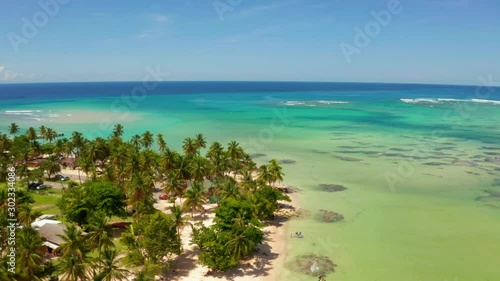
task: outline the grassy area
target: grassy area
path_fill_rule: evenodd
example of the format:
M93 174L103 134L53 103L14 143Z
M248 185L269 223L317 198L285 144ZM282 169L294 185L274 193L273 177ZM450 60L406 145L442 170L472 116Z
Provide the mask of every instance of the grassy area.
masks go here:
M127 253L128 249L127 248L124 244L121 243L120 238L115 238L113 241L115 245L118 252L122 254L123 254Z
M60 210L56 206L58 200L62 195L62 191L54 189L47 189L49 190L31 192L35 201L33 204L33 208L38 211L42 212L44 214L54 214L59 216L61 214Z
M62 195L62 190L52 189L46 189L48 190L36 191L29 191L35 201L32 205L34 209L43 213L44 214L54 214L59 216L61 214L60 210L56 206L58 200ZM7 187L6 183L0 183L0 189L6 189ZM23 188L18 185L17 188Z
M113 216L109 219L109 223L124 222L133 222L133 218L130 216L128 216L124 218L119 217L115 216Z

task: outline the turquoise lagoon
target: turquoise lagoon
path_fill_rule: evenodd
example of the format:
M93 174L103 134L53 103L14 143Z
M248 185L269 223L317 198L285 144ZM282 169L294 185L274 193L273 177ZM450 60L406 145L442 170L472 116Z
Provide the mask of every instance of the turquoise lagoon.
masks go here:
M0 85L0 130L4 132L12 121L18 123L22 129L43 124L69 136L73 130L85 131L88 136L108 136L114 123L124 124L126 136L148 131L164 134L170 146L180 149L183 138L203 132L209 142L236 140L257 157L256 162L263 163L271 159L292 160L290 164L283 164L286 184L296 188L304 217L290 221L289 232L302 231L305 239L289 239L286 265L282 272L281 280L313 280L315 278L293 272L289 265L297 256L311 254L328 256L337 264L336 272L328 275L326 280L361 281L375 280L382 281L493 281L500 277L500 88L482 88L478 96L478 87L390 84L319 83L180 82L164 83L143 95L132 96L132 88L140 83L86 83ZM338 212L344 215L345 221L334 223L320 222L321 209ZM321 189L320 184L340 184L349 188L340 192L327 192Z

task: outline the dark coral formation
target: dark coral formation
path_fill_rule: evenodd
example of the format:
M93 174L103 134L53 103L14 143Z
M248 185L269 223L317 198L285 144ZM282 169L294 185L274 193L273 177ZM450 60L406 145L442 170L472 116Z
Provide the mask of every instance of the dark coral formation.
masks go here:
M280 159L279 164L295 164L296 162L295 160L287 159L282 159L284 160L281 160Z
M268 155L261 153L254 153L256 154L252 154L251 157L254 158L264 157Z
M292 271L300 273L311 276L323 276L329 273L334 272L337 265L332 262L329 258L325 256L309 255L303 255L299 256L289 265Z
M342 191L347 189L348 188L342 185L334 184L320 184L319 186L323 191L332 192Z
M490 190L482 190L488 195L484 196L480 196L475 199L478 201L486 202L489 201L499 201L500 199L500 191Z
M321 214L321 221L327 223L337 222L343 220L344 218L345 217L341 214L333 211L323 210L324 209L320 210Z

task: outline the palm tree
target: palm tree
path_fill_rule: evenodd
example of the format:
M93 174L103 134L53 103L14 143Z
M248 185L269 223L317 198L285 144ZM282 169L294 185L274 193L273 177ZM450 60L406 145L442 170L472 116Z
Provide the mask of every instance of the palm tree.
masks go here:
M11 142L9 138L8 138L6 134L4 134L0 133L0 152L6 151L8 147L9 147Z
M205 158L197 156L197 157L193 158L191 162L190 163L190 172L193 179L200 182L204 180L204 178L208 175L209 171L208 167L207 166L207 161Z
M1 262L0 265L0 280L5 281L17 281L15 275L17 274L12 274L9 272L9 268L10 268L7 264L7 262Z
M85 281L89 280L91 274L89 273L91 272L90 268L91 264L89 259L85 257L83 260L76 256L66 255L59 258L59 272L61 275L62 280L67 281Z
M123 182L127 176L126 172L127 162L129 158L130 153L129 152L129 144L121 143L123 144L118 145L118 147L114 148L112 154L111 152L110 161L111 165L113 166L115 171L115 175L119 183L119 187L123 187Z
M105 181L117 183L118 180L116 176L116 170L114 166L110 165L106 165L103 169L102 179Z
M41 276L43 275L42 268L42 264L43 258L42 254L44 250L43 241L42 237L40 236L38 232L30 227L25 227L20 230L16 239L17 252L19 253L17 257L17 267L21 268L28 280L41 280Z
M223 154L224 150L224 149L220 143L218 142L213 142L208 151L206 157L212 160L213 159L219 157Z
M125 171L127 172L128 176L128 178L135 175L140 174L144 171L142 165L139 153L134 147L134 151L129 151L128 159L126 161Z
M35 140L36 141L33 141L31 146L30 147L30 151L29 153L30 157L38 158L43 152L42 148L39 142Z
M83 156L82 154L82 156L78 158L77 163L79 167L87 176L88 178L89 176L93 179L91 180L95 180L97 176L95 164L90 158L89 156ZM81 184L81 180L80 178L80 182Z
M267 165L261 165L258 170L258 175L257 180L265 184L270 184L273 180L273 176Z
M34 220L39 216L41 215L41 213L37 211L33 210L32 206L30 204L26 203L19 206L18 220L20 224L24 226L29 227Z
M174 195L179 197L180 199L181 197L181 204L182 202L182 197L185 189L185 185L183 181L182 180L178 178L177 174L170 172L168 176L165 186L164 192L168 195L174 194Z
M113 238L112 229L108 226L109 220L103 212L95 212L90 220L89 228L90 232L86 237L86 239L90 244L93 248L98 250L98 256L100 259L102 250L108 250L115 247L115 246L112 240Z
M149 177L142 174L136 173L138 174L132 174L130 181L127 184L128 195L127 197L128 201L128 205L132 207L135 212L135 218L138 219L140 215L147 211L152 207L153 203L153 191L151 181L147 178Z
M243 190L247 191L248 192L252 192L256 190L257 185L254 179L253 178L251 171L245 170L242 176L240 183L239 183Z
M86 146L85 152L87 159L88 157L90 161L94 163L99 159L100 159L104 152L102 149L102 145L97 139L93 141L90 141Z
M88 248L85 242L82 238L83 232L78 229L73 225L69 225L64 231L64 235L58 235L64 242L59 245L58 251L63 255L61 256L67 257L67 256L76 258L77 260L84 261L88 252Z
M147 131L143 133L141 142L143 146L147 149L150 148L153 143L153 134L151 132Z
M96 265L99 270L99 275L98 273L94 280L111 281L116 281L127 280L127 276L128 276L130 272L122 266L123 257L118 257L118 254L116 250L106 249L105 248L102 258L101 257L97 260Z
M83 148L85 143L85 139L81 133L76 131L74 131L71 138L70 145L71 151L75 153L77 159L78 159Z
M242 163L244 168L248 171L252 171L256 169L256 164L253 160L250 154L245 153L242 158Z
M241 194L237 183L233 178L229 177L227 177L222 183L221 187L222 193L222 198L232 198L237 199L240 195Z
M69 150L70 152L75 154L76 158L76 161L78 161L80 157L80 155L84 147L85 143L85 139L81 133L77 131L73 131L71 139L69 145ZM80 184L82 184L80 172L80 167L78 170L78 175Z
M189 166L190 162L190 158L186 156L178 155L176 163L172 171L176 176L177 179L182 180L190 180L191 176Z
M268 169L271 177L270 179L273 184L274 185L276 181L280 181L279 182L283 181L284 172L283 174L282 169L282 168L277 162L275 159L272 159L269 163Z
M211 179L216 181L219 178L223 177L224 175L228 170L228 159L226 155L222 154L220 156L216 156L211 160L211 164L209 168L209 175Z
M236 216L236 217L232 219L233 223L233 225L232 226L235 231L240 229L244 229L248 224L248 222L246 218L245 219L245 214L246 212L240 210Z
M54 149L54 153L58 160L67 150L68 142L69 141L65 138L63 139L58 139L55 144Z
M114 126L113 133L112 133L114 138L121 138L123 134L123 129L124 129L123 125L119 124L117 124Z
M194 211L197 210L203 209L203 204L206 200L203 194L203 186L198 182L196 181L192 183L191 188L187 190L185 195L186 199L183 206L186 209L190 209L191 211L192 216L194 216Z
M168 148L167 147L161 158L160 163L161 166L164 172L165 173L166 173L173 169L177 164L179 156L178 153Z
M180 232L183 227L188 224L188 217L184 215L183 208L180 206L174 204L170 209L171 211L172 217L174 221L174 226L176 227L178 236L180 237Z
M227 152L230 158L231 170L233 173L233 178L237 179L236 178L236 176L241 167L241 165L239 161L243 156L244 154L243 150L236 141L232 141L228 144L228 148Z
M41 167L43 168L43 169L47 174L49 178L50 179L52 175L57 173L61 171L61 166L60 166L56 157L57 156L50 156L49 158L44 161Z
M26 135L30 141L34 142L37 138L37 133L35 128L31 127L30 126L26 132Z
M9 134L13 135L15 136L18 132L19 134L19 126L15 123L11 123L9 127Z
M243 152L241 148L237 142L235 141L231 141L228 145L228 149L227 151L232 161L240 159L243 155Z
M43 139L41 140L45 140L47 132L47 128L43 125L42 124L39 128L39 136Z
M51 128L47 128L46 135L46 139L50 142L48 143L52 143L52 142L57 136L57 132L55 131Z
M160 160L158 154L152 150L147 149L149 150L142 151L140 154L140 161L142 162L141 166L142 166L144 172L151 173L156 173L156 172L159 168L159 164Z
M249 229L253 226L249 226L243 229L236 229L233 233L234 237L229 241L228 241L226 245L227 246L234 259L238 260L244 257L252 252L255 246L255 244L249 236L248 238Z
M204 137L203 134L199 133L201 134L197 134L195 138L195 144L198 150L202 148L206 148L206 142Z
M196 143L194 139L190 138L186 138L183 142L183 148L184 152L187 157L190 157L196 154L197 154L198 151Z
M141 137L141 136L137 134L133 136L132 135L131 142L137 150L140 148L142 142Z
M166 148L167 148L167 144L165 140L164 141L164 136L161 134L157 134L157 142L160 152L165 152Z

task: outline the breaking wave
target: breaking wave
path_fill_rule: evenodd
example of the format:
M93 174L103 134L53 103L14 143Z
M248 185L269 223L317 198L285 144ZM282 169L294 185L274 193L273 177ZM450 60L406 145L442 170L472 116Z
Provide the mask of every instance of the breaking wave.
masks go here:
M411 104L421 104L425 105L436 104L457 103L478 103L485 104L500 105L500 101L495 100L477 99L458 99L438 98L420 98L416 99L400 99L401 102Z
M322 100L318 100L316 101L286 101L282 102L283 105L288 106L309 106L313 107L318 106L325 106L337 104L347 104L351 102L347 101L338 101Z

